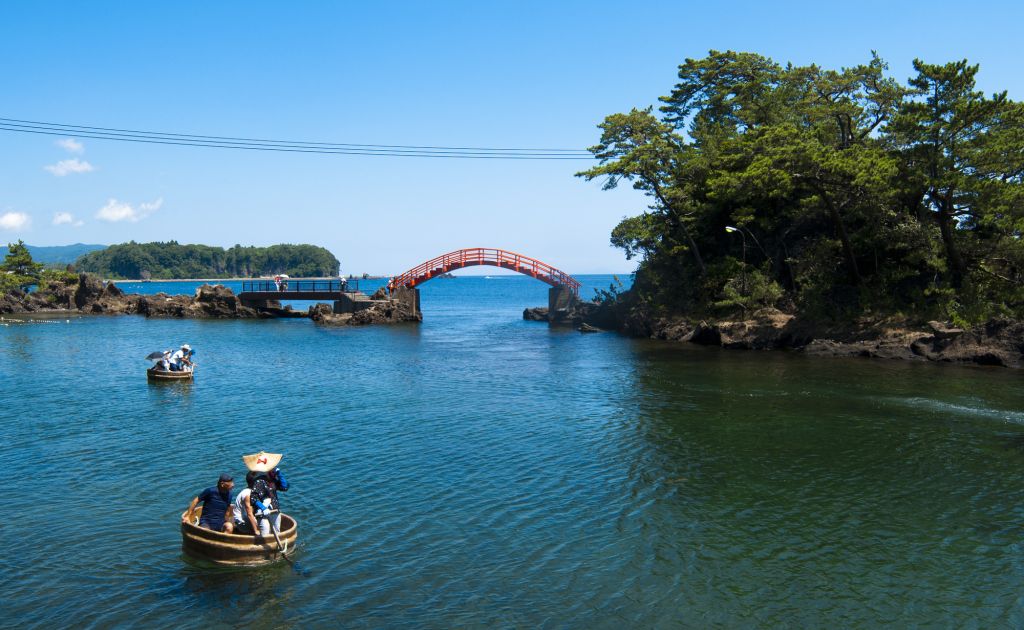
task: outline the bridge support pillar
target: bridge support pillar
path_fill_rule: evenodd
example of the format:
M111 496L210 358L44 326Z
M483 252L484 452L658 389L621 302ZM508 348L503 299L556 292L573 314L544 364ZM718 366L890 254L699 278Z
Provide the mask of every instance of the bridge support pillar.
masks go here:
M373 303L364 293L344 293L339 300L334 301L333 306L333 310L334 314L339 314L354 313L370 307Z
M403 287L398 287L392 295L392 299L399 303L411 314L415 316L421 314L420 305L420 294L419 289Z
M571 309L577 298L569 286L562 285L549 288L548 321L551 323L570 323L570 315Z

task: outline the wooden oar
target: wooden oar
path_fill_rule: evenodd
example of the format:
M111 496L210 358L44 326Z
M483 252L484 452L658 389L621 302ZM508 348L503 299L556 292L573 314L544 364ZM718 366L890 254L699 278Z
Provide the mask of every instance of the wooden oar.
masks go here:
M271 521L270 524L270 529L278 545L278 548L284 558L294 567L294 562L287 555L287 550L280 539L277 530ZM270 510L268 511L264 511L264 515L267 515L275 513L280 513L280 510Z

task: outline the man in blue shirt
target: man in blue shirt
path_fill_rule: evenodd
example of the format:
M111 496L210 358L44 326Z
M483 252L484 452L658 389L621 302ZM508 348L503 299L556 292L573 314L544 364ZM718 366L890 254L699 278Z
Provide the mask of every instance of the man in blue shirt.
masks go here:
M220 475L217 485L206 489L193 499L187 511L183 516L183 522L193 523L195 516L195 509L199 502L203 503L199 526L204 528L227 533L233 533L233 519L228 511L232 509L232 500L231 491L233 487L233 478L225 473Z

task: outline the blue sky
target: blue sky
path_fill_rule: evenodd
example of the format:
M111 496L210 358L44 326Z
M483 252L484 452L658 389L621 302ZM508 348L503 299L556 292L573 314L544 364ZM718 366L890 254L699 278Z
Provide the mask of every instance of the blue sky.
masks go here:
M0 117L140 130L309 141L381 144L579 149L598 141L597 125L606 115L650 104L671 90L679 63L717 48L759 52L782 62L840 67L867 61L873 48L889 62L893 77L907 79L914 56L936 63L963 58L982 65L978 84L987 92L1008 89L1011 99L1024 100L1023 3L873 2L829 6L815 2L730 2L721 9L707 2L390 2L366 3L196 2L134 3L90 1L0 4L0 56L4 85ZM58 144L61 138L0 131L0 241L21 238L33 245L165 240L219 245L303 242L323 245L340 257L344 273L398 273L440 253L464 247L501 247L539 258L572 273L626 272L635 266L608 244L609 232L622 217L642 211L646 200L629 188L609 192L573 176L586 162L429 159L277 153L149 145L85 139Z

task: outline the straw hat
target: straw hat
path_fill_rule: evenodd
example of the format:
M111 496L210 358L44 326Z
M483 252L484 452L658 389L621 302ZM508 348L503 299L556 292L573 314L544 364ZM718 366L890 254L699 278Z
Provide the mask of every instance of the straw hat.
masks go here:
M268 472L276 468L282 457L282 454L276 454L260 451L258 454L243 455L243 460L248 470L258 472Z

